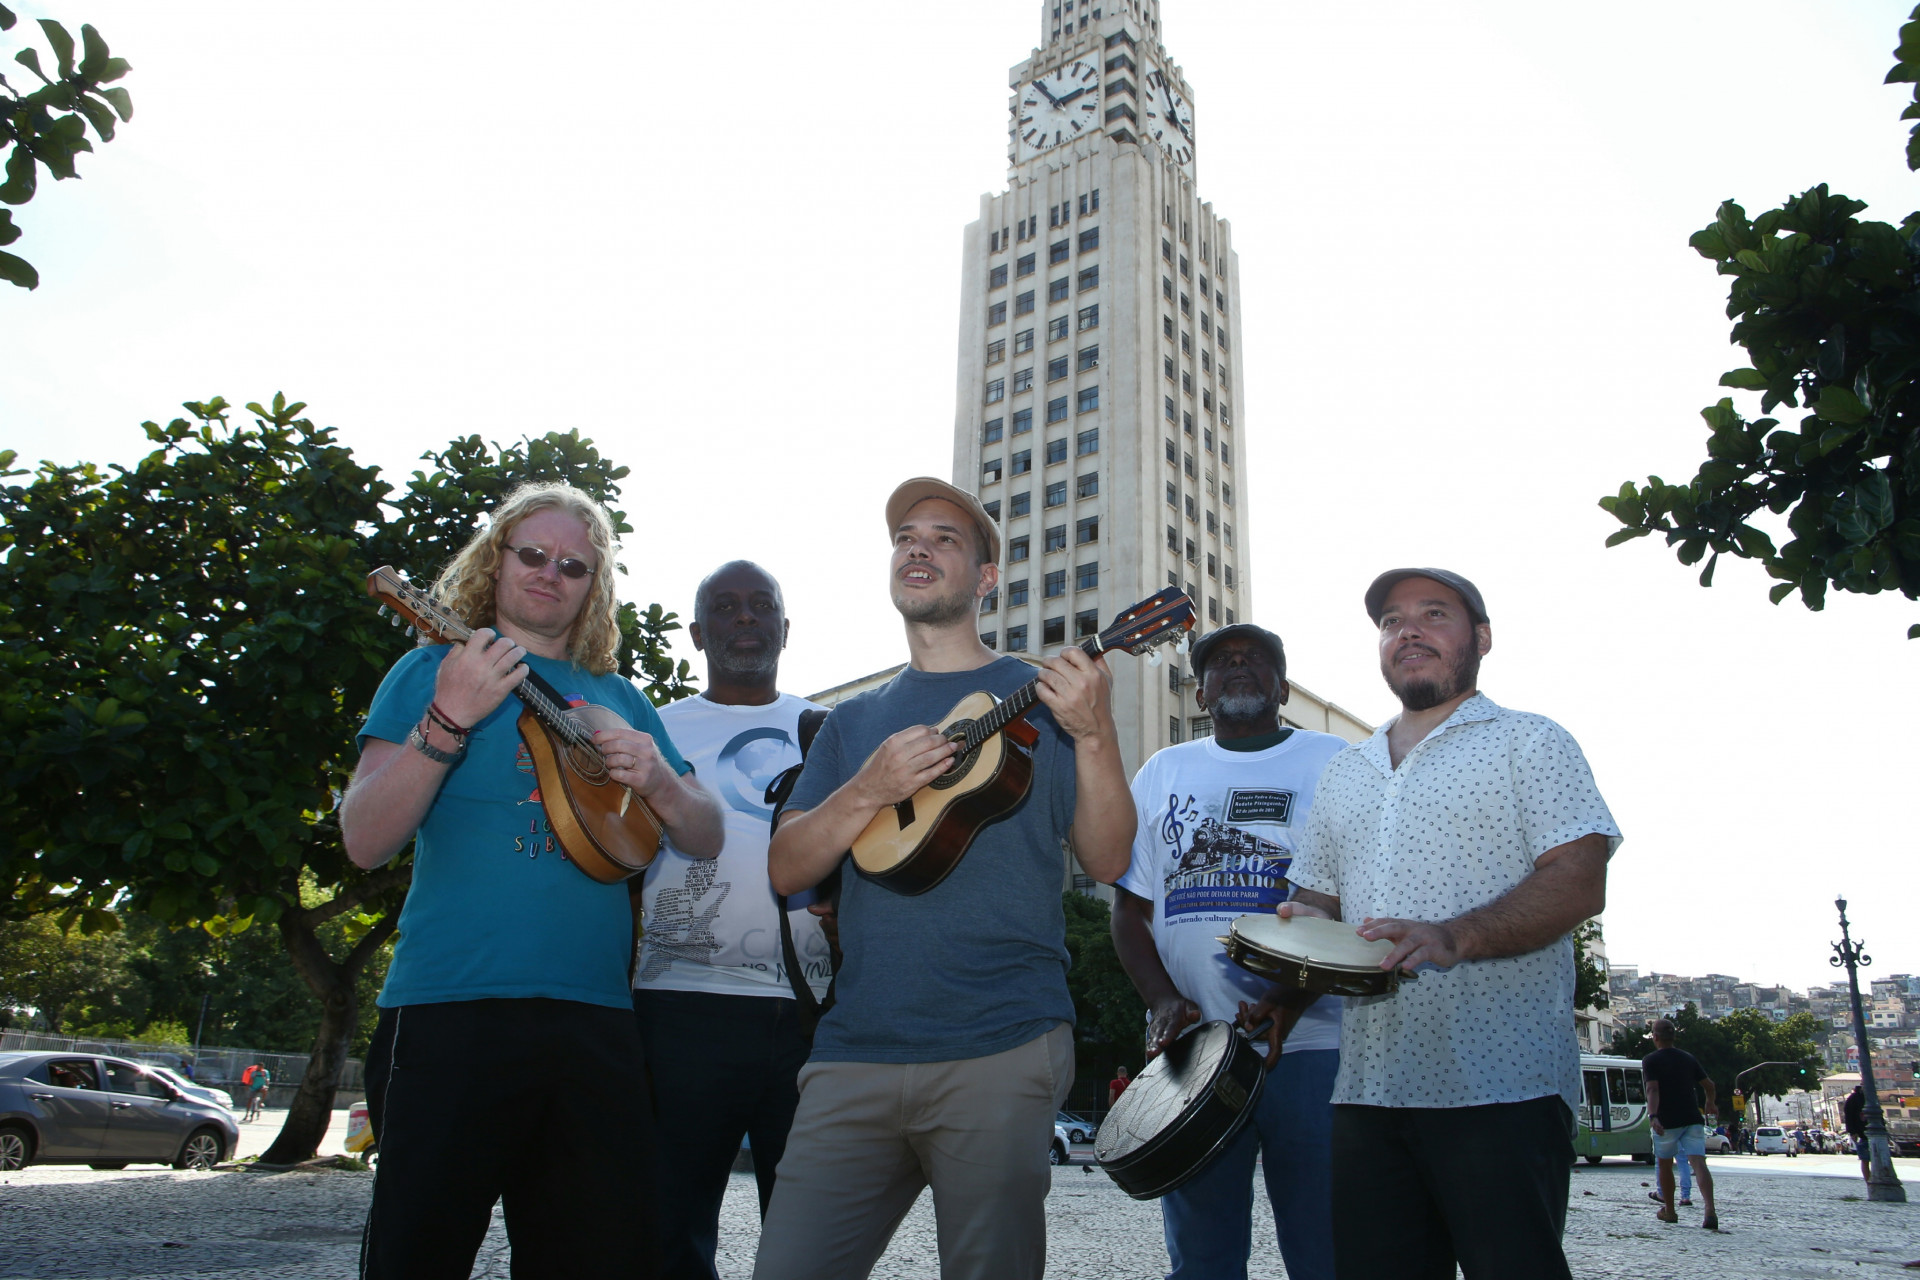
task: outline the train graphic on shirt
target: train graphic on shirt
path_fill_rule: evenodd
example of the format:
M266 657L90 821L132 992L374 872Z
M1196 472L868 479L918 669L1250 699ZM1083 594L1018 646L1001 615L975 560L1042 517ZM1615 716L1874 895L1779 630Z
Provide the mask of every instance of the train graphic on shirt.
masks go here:
M1162 839L1178 852L1164 881L1163 910L1168 918L1184 914L1229 915L1270 910L1285 898L1292 854L1289 848L1205 812L1193 797L1171 797L1161 831ZM1236 797L1230 797L1224 806L1211 806L1234 815ZM1257 820L1272 822L1275 815L1270 808L1259 812Z

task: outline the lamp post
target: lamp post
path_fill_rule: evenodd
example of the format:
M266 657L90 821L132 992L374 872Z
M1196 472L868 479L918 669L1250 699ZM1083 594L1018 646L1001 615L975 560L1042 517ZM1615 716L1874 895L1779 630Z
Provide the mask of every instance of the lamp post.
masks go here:
M1836 954L1830 958L1830 965L1847 969L1854 1033L1859 1054L1869 1157L1867 1180L1869 1202L1906 1202L1906 1194L1892 1165L1889 1139L1874 1080L1871 1047L1867 1037L1863 1007L1858 984L1857 969L1872 964L1862 945L1851 940L1844 897L1835 902L1839 912L1843 941L1831 945Z

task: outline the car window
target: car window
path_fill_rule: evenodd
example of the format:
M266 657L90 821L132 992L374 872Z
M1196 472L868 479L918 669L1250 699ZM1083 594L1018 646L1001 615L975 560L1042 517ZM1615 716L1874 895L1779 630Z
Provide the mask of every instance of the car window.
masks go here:
M54 1060L46 1064L48 1082L56 1086L84 1090L98 1090L100 1086L96 1065L92 1060Z
M108 1080L108 1089L117 1093L169 1099L171 1094L167 1086L145 1070L130 1063L116 1062L110 1060L105 1063Z

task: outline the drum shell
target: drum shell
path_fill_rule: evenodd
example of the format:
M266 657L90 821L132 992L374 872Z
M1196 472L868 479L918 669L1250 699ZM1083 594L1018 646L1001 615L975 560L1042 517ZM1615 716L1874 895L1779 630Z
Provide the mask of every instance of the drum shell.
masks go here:
M1207 1032L1216 1027L1225 1030L1225 1046L1216 1063L1200 1067L1211 1076L1180 1114L1162 1122L1154 1135L1129 1150L1104 1159L1098 1153L1109 1144L1096 1135L1096 1160L1123 1191L1136 1199L1154 1199L1173 1191L1201 1172L1235 1136L1253 1114L1267 1078L1262 1053L1224 1021L1206 1024L1173 1043L1134 1080L1102 1125L1103 1134L1117 1119L1124 1126L1132 1119L1125 1108L1129 1097L1148 1098L1154 1076L1186 1069L1196 1049L1207 1050Z
M1234 931L1222 939L1229 959L1246 970L1282 986L1329 996L1371 996L1391 994L1397 991L1400 979L1399 970L1357 969L1278 955L1249 941Z

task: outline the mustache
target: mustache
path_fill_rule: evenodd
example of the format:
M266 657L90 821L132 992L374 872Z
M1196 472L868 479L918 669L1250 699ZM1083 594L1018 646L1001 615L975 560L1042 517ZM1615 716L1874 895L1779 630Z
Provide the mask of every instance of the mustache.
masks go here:
M1436 649L1417 642L1406 642L1395 651L1394 657L1396 661L1402 656L1409 652L1415 651L1427 654L1436 658L1441 658L1440 654Z

